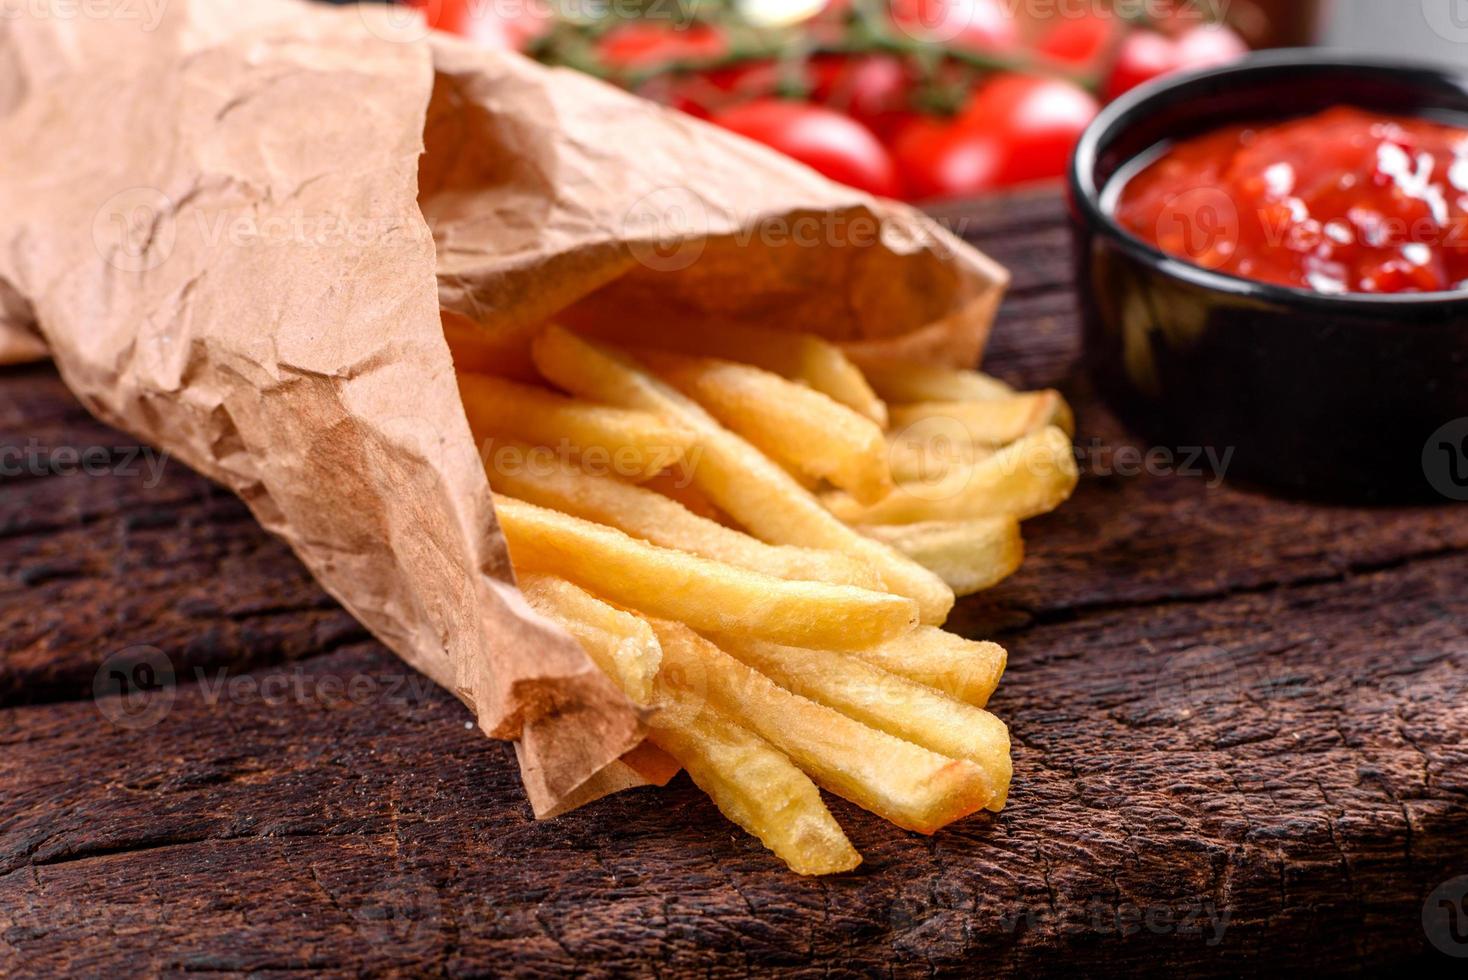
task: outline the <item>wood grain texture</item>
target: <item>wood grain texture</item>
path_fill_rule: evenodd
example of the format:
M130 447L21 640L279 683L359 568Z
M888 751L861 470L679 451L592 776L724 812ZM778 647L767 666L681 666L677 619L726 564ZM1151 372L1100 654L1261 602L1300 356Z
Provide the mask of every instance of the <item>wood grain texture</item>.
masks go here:
M1463 508L1351 509L1280 500L1197 476L1116 474L1116 448L1133 444L1075 374L1076 334L1058 200L1046 194L964 209L953 216L1017 275L987 366L1019 384L1061 386L1079 408L1086 478L1070 506L1027 527L1030 561L1010 583L959 605L957 627L1007 644L1011 666L993 706L1014 730L1016 779L1010 807L926 838L903 833L837 800L832 807L867 861L856 874L817 881L794 878L680 777L669 789L626 793L545 824L530 820L510 751L472 732L459 702L406 670L316 588L283 546L254 527L243 507L175 463L123 473L131 440L90 420L46 367L0 373L0 449L30 460L0 486L0 974L28 976L130 972L556 974L744 974L774 970L845 975L1273 975L1449 969L1423 932L1423 900L1468 867L1468 526ZM137 662L177 680L134 700L119 699L113 669L134 680ZM111 465L75 473L60 448L104 447Z

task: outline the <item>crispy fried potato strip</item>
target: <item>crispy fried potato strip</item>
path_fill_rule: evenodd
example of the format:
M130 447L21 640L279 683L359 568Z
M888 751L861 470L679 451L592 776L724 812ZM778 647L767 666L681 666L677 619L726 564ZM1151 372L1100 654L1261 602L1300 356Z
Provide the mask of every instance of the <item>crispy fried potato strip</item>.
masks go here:
M821 581L880 591L882 582L871 568L839 552L769 544L693 513L672 499L606 475L590 474L548 450L499 439L486 452L486 470L492 488L499 493L618 529L662 548L675 549L783 579Z
M955 369L935 365L911 363L867 363L864 373L868 382L878 394L892 404L999 399L1012 396L1017 392L1009 385L983 372Z
M1002 446L1051 425L1070 433L1074 430L1073 414L1063 397L1052 389L981 401L927 402L895 406L892 410L892 425L895 431L913 435L928 431L940 431L943 424L948 423L974 443Z
M803 384L858 412L884 429L888 423L887 407L873 390L863 373L839 347L813 334L735 325L703 325L699 329L671 333L659 326L640 328L621 325L612 330L592 329L592 335L619 345L652 348L686 355L717 358L752 365Z
M720 422L788 469L845 489L863 503L876 502L892 491L893 482L886 456L886 441L880 426L824 394L757 367L709 358L697 358L639 349L634 355L661 377L701 405Z
M555 448L564 443L586 458L596 454L606 468L630 480L645 480L678 462L695 440L690 430L655 414L584 402L541 388L483 374L460 372L458 376L461 397L472 429L478 435L504 435Z
M558 624L578 640L596 665L618 684L633 702L645 706L652 704L655 679L661 666L661 647L649 625L640 618L601 601L567 580L554 575L538 573L518 573L518 585L531 607Z
M925 626L874 646L851 651L849 655L919 683L939 690L959 700L977 707L984 707L997 687L1007 664L1007 654L1003 647L991 642L969 640L937 628Z
M868 563L881 577L886 589L917 601L924 622L942 623L954 602L952 591L938 577L890 548L859 534L826 511L820 502L757 449L721 425L701 407L624 354L586 340L561 328L551 327L537 337L532 354L541 372L555 384L588 399L663 414L696 432L698 460L692 472L699 488L717 505L757 537L767 542L839 551Z
M970 595L993 587L1016 572L1024 560L1024 547L1019 520L1011 517L963 521L945 521L893 526L869 525L861 527L863 533L890 545L937 574L960 596Z
M680 624L656 621L652 625L664 649L665 663L675 666L690 683L701 687L710 702L780 749L799 767L823 787L904 828L927 835L986 806L995 798L993 781L983 768L970 761L946 757L871 727L830 708L790 692Z
M516 569L558 574L624 607L677 620L701 629L744 634L795 644L849 648L874 644L910 629L917 622L916 604L902 596L821 582L785 580L640 541L616 529L496 494L495 508Z
M991 713L861 660L816 650L800 649L741 638L720 638L721 648L787 690L834 709L869 726L951 758L968 760L979 766L991 781L992 791L986 807L997 810L1003 806L1012 774L1008 728Z
M832 491L823 498L834 515L853 524L908 524L933 521L956 521L1005 516L1023 520L1054 510L1071 495L1080 477L1071 440L1060 428L1051 427L1013 443L971 469L956 471L931 484L902 484L893 494L874 505L864 506L844 493Z

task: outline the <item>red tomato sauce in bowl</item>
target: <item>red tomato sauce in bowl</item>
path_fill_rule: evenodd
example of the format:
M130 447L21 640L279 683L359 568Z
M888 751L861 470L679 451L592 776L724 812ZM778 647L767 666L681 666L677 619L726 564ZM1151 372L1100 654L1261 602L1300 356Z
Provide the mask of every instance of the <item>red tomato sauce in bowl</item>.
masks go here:
M1206 268L1251 280L1331 294L1433 292L1468 289L1468 129L1426 119L1390 116L1339 106L1309 117L1265 125L1236 125L1172 145L1122 184L1114 206L1114 218L1128 231L1170 254Z

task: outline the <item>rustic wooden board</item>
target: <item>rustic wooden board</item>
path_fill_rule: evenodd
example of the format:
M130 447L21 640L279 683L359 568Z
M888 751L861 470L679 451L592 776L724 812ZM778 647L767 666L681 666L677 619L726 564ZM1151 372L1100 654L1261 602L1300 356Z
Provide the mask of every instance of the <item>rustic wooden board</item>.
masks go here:
M832 805L867 861L857 874L814 882L791 876L680 778L667 790L627 793L546 824L529 819L510 751L470 731L461 705L403 668L314 586L285 548L256 528L241 505L173 462L151 471L128 438L90 420L46 367L0 373L0 451L26 471L0 485L0 972L453 973L746 973L779 968L841 974L1145 975L1378 971L1404 962L1429 971L1454 965L1423 932L1424 900L1468 867L1468 528L1463 508L1355 509L1282 501L1200 477L1114 474L1115 449L1135 442L1096 404L1074 369L1076 334L1059 199L1045 194L960 210L966 232L1015 270L1016 287L992 343L989 368L1024 385L1060 385L1078 404L1088 475L1071 505L1029 528L1030 561L1011 583L960 605L958 628L1006 643L1012 665L993 707L1013 725L1017 777L1009 808L926 838L905 834L837 800ZM111 671L128 650L177 680L123 712ZM106 452L105 473L76 473L62 447Z

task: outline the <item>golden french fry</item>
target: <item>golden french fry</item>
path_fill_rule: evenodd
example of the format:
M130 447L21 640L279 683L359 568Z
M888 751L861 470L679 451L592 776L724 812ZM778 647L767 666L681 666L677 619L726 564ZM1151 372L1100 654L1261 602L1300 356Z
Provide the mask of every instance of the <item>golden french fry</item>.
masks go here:
M726 526L734 526L731 518L721 512L696 486L684 471L684 466L680 465L664 471L645 481L641 481L641 486L674 500L693 513Z
M991 642L968 640L935 627L924 626L877 645L849 652L848 655L943 692L959 700L977 707L984 707L997 687L1007 664L1007 654L1003 647Z
M1070 438L1059 428L1051 427L1015 442L968 470L957 471L931 484L903 484L890 497L866 507L839 491L826 494L823 499L834 514L849 523L867 525L909 524L932 521L957 521L1008 515L1023 520L1051 511L1070 496L1080 478Z
M600 600L563 578L541 573L517 574L518 585L531 607L555 622L578 640L596 665L617 683L632 701L640 705L650 705L653 698L653 682L659 671L662 658L661 647L646 621Z
M532 353L538 367L552 382L583 397L626 407L661 413L696 432L698 459L692 472L697 485L717 505L757 537L767 542L839 551L867 563L879 574L887 590L917 600L924 622L941 623L955 602L952 591L935 575L890 548L859 534L828 513L817 500L777 465L744 440L723 427L701 407L620 352L610 350L554 326L536 337Z
M1055 426L1069 433L1073 428L1073 416L1065 400L1054 390L1046 390L981 401L931 402L894 406L892 410L892 425L895 430L919 436L925 431L940 431L944 423L955 423L954 428L978 444L1005 445L1048 426Z
M674 549L784 579L822 581L881 591L881 582L874 570L839 552L767 544L748 535L692 513L677 502L652 491L610 477L587 473L547 450L497 439L486 454L486 471L493 490L527 502L615 528L663 548Z
M496 494L494 504L516 570L557 574L623 607L683 621L699 629L746 634L793 644L847 648L870 645L909 629L918 621L915 603L901 596L821 582L785 580L636 540L615 529Z
M1019 522L1013 516L965 521L935 522L891 526L871 525L860 527L862 532L893 547L937 574L960 596L970 595L993 587L1016 572L1023 562L1024 548Z
M471 427L479 439L489 435L504 435L555 448L565 442L590 463L593 454L600 455L605 468L628 479L645 480L679 461L692 444L694 436L688 429L650 413L586 403L548 390L487 375L458 372L459 389Z
M649 723L649 738L683 765L696 785L710 797L724 815L757 838L799 875L825 875L851 870L860 864L861 858L826 807L815 784L780 751L721 712L708 707L681 724L666 725L655 715Z
M893 480L899 483L930 483L946 477L952 471L969 468L994 454L998 449L993 445L974 442L966 433L957 431L957 426L928 428L920 425L902 431L888 434L888 461Z
M720 648L789 691L836 710L857 721L950 758L965 759L978 765L992 783L987 808L1002 808L1012 774L1008 728L993 714L866 662L830 652L796 648L747 639L719 637Z
M644 327L619 324L611 328L592 328L592 335L622 345L651 348L687 355L718 358L752 365L804 384L886 428L888 421L886 405L877 397L861 371L836 345L812 334L734 325L702 325L696 330L672 332L655 325Z
M867 363L864 373L868 381L881 397L894 404L999 399L1015 395L1015 389L992 376L976 371L955 369L936 365L912 363L874 363Z
M949 758L868 726L837 711L789 692L681 624L654 620L653 627L664 649L665 662L699 681L709 701L773 744L823 787L904 828L929 834L988 805L996 796L990 776L974 762Z
M633 351L638 360L702 406L727 428L735 432L785 467L846 490L863 503L875 502L891 492L894 486L886 458L886 442L880 426L824 394L757 367L711 358L699 358L648 350Z

